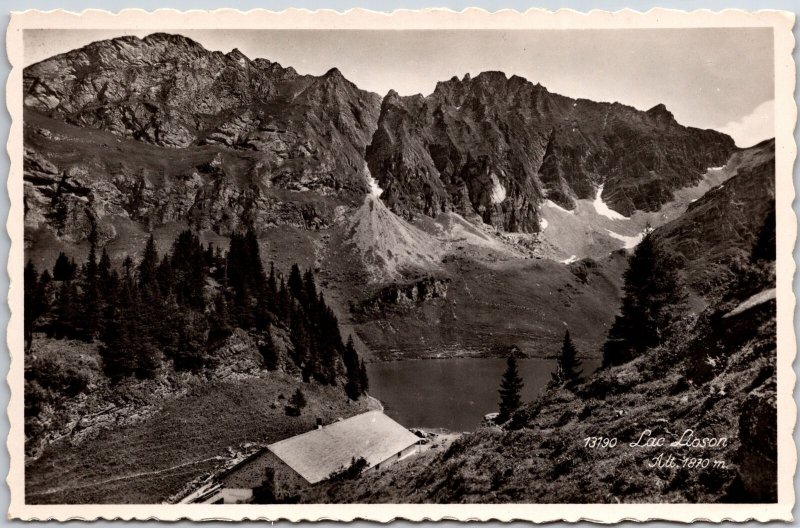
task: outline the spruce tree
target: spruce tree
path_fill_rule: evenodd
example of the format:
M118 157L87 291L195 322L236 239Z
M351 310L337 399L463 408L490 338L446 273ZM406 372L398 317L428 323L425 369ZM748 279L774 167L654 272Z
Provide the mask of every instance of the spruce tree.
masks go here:
M360 363L359 376L359 384L361 393L366 393L369 389L369 385L368 374L366 366L363 359L362 359Z
M264 365L266 369L272 371L277 370L279 362L279 355L272 335L271 328L267 327L263 343L258 347L264 361Z
M669 335L670 327L682 314L685 307L686 297L685 287L674 258L661 249L656 243L652 234L648 231L629 260L629 266L624 275L624 295L620 312L616 317L603 348L603 366L617 365L630 361L646 350L664 342Z
M159 291L158 278L159 258L153 235L151 234L146 244L141 261L138 268L138 278L140 290L146 295L151 296L156 295Z
M299 301L303 302L303 281L299 267L296 263L291 266L288 282L288 289L292 296Z
M771 206L757 235L756 239L751 252L751 262L768 261L776 261L776 217L774 201L771 201Z
M53 270L53 280L61 282L64 281L71 281L74 277L77 267L74 261L68 258L65 253L60 252L54 265Z
M57 339L73 339L78 337L78 322L79 318L78 293L76 286L72 281L63 282L57 293L55 311L55 319L53 323L54 334Z
M509 354L507 361L507 367L502 377L499 391L500 397L498 423L502 423L508 420L511 416L519 407L521 403L521 391L524 385L523 381L519 373L517 362L514 354Z
M553 381L558 384L569 383L576 381L579 377L581 373L579 369L581 362L577 357L577 351L572 340L568 329L566 329L564 337L561 352L557 362L556 370L552 374Z

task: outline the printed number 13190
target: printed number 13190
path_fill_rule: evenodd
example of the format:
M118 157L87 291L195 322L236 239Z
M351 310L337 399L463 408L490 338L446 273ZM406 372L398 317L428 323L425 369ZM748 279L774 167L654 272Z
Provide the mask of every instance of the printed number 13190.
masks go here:
M589 448L614 448L617 444L617 438L611 437L595 436L597 437L586 437L584 440L584 447Z

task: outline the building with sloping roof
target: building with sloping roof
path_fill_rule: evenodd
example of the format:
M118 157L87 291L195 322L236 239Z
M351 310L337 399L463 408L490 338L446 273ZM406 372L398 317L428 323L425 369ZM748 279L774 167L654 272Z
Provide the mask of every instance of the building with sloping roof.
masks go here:
M302 490L327 479L332 475L349 467L355 459L363 458L367 464L365 471L387 466L416 452L419 448L420 438L380 411L371 411L273 443L219 478L221 486L211 497L203 497L206 502L219 502L221 489L252 489L262 484L267 476L273 481L276 494L282 501L293 502L302 494Z
M309 483L314 484L328 478L331 474L348 467L354 459L362 458L366 460L367 467L374 468L397 460L411 453L419 442L419 438L404 427L379 411L371 411L269 445L268 449Z

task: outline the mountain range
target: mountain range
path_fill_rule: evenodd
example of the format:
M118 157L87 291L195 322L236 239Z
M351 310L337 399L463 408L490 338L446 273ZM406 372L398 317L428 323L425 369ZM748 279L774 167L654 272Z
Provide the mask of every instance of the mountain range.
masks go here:
M251 271L297 270L287 287L312 304L318 302L343 339L350 337L366 363L394 359L521 355L549 359L560 353L567 326L585 371L571 386L551 383L503 424L489 424L380 471L310 489L303 502L736 502L776 500L776 368L774 262L775 140L741 150L727 134L681 126L663 104L644 111L620 104L568 98L520 77L492 71L441 81L428 96L379 95L360 89L335 68L315 77L265 59L212 51L183 36L161 33L96 42L24 68L24 254L38 270L52 270L54 261L92 263L90 239L111 257L99 266L128 270L145 255L167 255L182 240L193 240L209 269L200 297L229 289L218 249L246 243ZM27 377L49 360L56 367L39 369L60 382L83 372L87 393L26 415L26 496L37 503L177 501L258 441L275 441L380 405L374 398L348 398L337 383L322 385L287 367L267 372L261 367L269 352L287 366L306 334L293 316L268 322L267 339L240 325L226 339L185 341L210 355L206 370L196 373L169 371L152 380L129 379L116 386L103 376L103 343L38 336L26 355L26 406L45 390ZM624 363L594 370L621 303L630 254L645 236L667 254L691 291L669 340ZM692 427L699 435L732 437L709 472L649 467L651 453L627 446L646 425L662 436ZM610 433L620 437L619 449L585 450L582 439ZM222 325L231 318L223 292L201 315ZM310 408L294 418L285 412L286 396L303 389ZM66 312L70 281L60 278L56 312ZM173 253L157 269L168 277L177 261Z
M730 248L714 253L702 252L709 211L731 221L710 224L729 227L718 239L724 245L732 234L750 244L769 204L773 142L742 151L724 133L681 126L663 104L644 111L617 103L602 103L562 96L520 77L493 71L439 82L432 94L401 97L392 90L384 97L360 89L334 68L320 76L306 75L265 59L251 60L236 49L227 54L209 50L183 36L159 33L144 38L124 37L98 42L29 66L24 70L25 212L26 254L38 265L49 266L60 250L81 260L93 234L117 261L141 248L151 232L163 249L180 229L191 227L206 240L223 242L232 233L253 226L269 248L265 260L306 263L324 274L333 305L379 355L424 355L438 346L457 350L509 345L519 337L527 350L537 343L558 343L555 328L563 321L575 328L577 341L592 351L602 341L612 314L599 307L617 304L624 261L613 252L632 248L647 225L671 224L658 234L690 262L693 275L709 274L709 259L731 260ZM411 310L386 290L409 291L422 281L433 281L441 293L412 300L425 310ZM501 331L482 329L498 306L521 306ZM729 200L731 191L740 187L739 202ZM537 317L547 303L558 307ZM405 330L421 340L410 343ZM726 191L723 184L738 173Z

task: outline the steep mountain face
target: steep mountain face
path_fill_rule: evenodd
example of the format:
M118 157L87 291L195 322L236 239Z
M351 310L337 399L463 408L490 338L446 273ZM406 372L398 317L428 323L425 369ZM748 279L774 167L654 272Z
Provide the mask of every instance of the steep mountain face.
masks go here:
M142 39L127 37L101 41L25 68L26 221L30 230L43 229L51 236L70 243L82 241L94 226L104 229L101 240L115 239L123 224L149 230L173 221L223 234L249 224L262 226L287 224L314 229L329 224L335 204L357 201L367 191L363 155L377 123L380 97L358 89L334 68L321 77L303 75L264 59L251 60L236 50L226 54L208 51L194 41L177 35L155 34Z
M652 237L683 255L688 276L696 283L698 268L709 264L713 273L723 272L724 286L701 291L705 307L680 319L668 340L621 365L604 367L572 386L551 384L533 401L524 404L503 426L488 425L458 438L445 449L433 449L379 472L366 473L360 480L314 490L304 501L344 503L621 503L711 503L776 502L777 446L775 228L770 210L774 205L774 144L770 140L743 152L737 161L738 174L711 191L680 218L655 230ZM591 442L595 436L615 440L613 447Z
M655 231L656 240L672 254L684 258L684 268L692 286L703 294L715 289L727 289L735 272L732 268L747 259L762 227L775 206L775 140L769 140L736 154L730 164L736 169L736 174L723 183L713 188L690 205L685 213Z
M696 184L709 167L723 165L735 150L733 139L721 133L680 126L662 104L644 112L616 103L600 103L561 96L515 75L508 79L502 72L484 72L474 78L453 79L439 83L431 96L401 97L391 91L382 103L377 130L367 150L368 166L386 192L383 197L395 212L410 217L420 213L432 216L450 209L468 217L478 216L485 222L507 231L538 232L540 227L538 205L546 198L567 209L573 209L575 199L594 198L601 184L604 201L620 214L629 215L637 210L654 211L672 199L674 190Z

